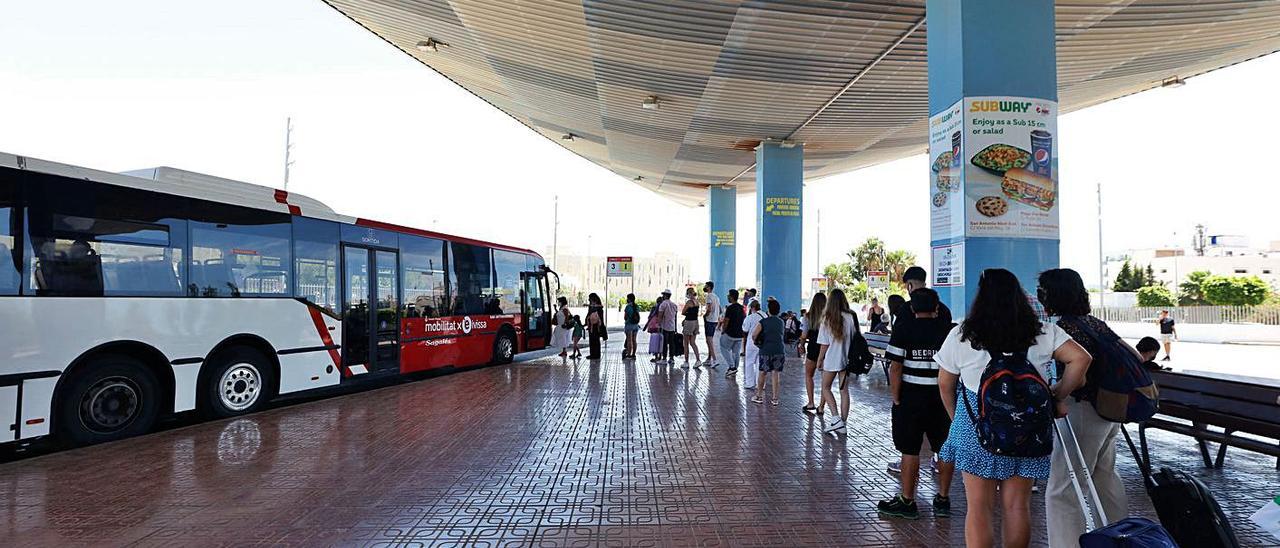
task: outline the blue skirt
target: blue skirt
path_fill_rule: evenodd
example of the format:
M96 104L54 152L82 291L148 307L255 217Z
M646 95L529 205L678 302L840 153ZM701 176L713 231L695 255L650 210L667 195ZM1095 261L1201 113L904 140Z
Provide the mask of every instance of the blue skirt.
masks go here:
M938 452L941 460L955 463L957 470L988 479L1005 480L1015 476L1046 481L1050 475L1051 456L1024 458L995 455L982 448L978 441L975 427L962 401L957 401L955 414L947 440ZM978 404L976 393L965 388L960 391L968 401L970 406L976 411Z

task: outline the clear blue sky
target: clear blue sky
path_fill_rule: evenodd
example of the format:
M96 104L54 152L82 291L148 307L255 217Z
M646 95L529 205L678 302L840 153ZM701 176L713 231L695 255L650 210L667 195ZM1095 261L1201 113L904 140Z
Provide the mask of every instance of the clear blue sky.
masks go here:
M295 117L296 163L290 189L325 201L340 212L539 248L550 246L552 195L561 196L561 248L592 252L642 255L668 250L688 256L695 276L706 274L706 210L675 205L562 149L404 55L317 0L182 2L147 0L112 2L82 1L8 2L0 29L0 100L7 110L0 128L0 150L113 171L166 165L274 186L281 182L284 118ZM1280 87L1280 58L1273 56L1189 80L1188 86L1139 94L1062 117L1059 123L1062 207L1062 261L1092 280L1097 256L1096 182L1104 185L1107 252L1189 240L1193 225L1204 222L1213 233L1247 234L1259 246L1280 238L1280 226L1273 218L1280 191L1271 163L1277 143L1271 99ZM806 195L806 276L872 234L928 260L928 164L923 155L810 183ZM754 201L744 197L739 204L739 280L754 276ZM822 257L816 257L814 213L822 207Z

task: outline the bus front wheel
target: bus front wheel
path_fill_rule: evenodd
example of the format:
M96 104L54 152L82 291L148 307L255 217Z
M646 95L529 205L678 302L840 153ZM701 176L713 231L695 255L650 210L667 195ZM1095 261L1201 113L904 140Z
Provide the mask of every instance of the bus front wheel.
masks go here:
M508 329L504 329L499 332L494 344L494 353L493 362L496 364L504 364L511 363L514 359L516 344L516 340L514 334Z
M273 370L269 361L257 350L245 347L233 347L219 353L212 359L211 368L206 371L204 379L203 409L210 418L225 418L258 411L271 399L272 375Z
M141 362L130 357L110 355L98 358L77 371L70 380L60 401L58 412L58 428L63 439L76 445L86 445L116 440L149 432L154 426L159 415L159 383L154 373Z

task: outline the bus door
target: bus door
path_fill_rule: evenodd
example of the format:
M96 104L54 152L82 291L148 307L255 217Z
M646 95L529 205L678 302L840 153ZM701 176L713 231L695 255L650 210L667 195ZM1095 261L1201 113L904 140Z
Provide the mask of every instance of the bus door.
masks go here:
M523 282L522 301L522 311L526 334L525 350L533 350L543 348L549 344L551 317L549 301L548 281L545 272L522 272L521 277Z
M394 251L344 245L343 250L343 358L344 366L354 374L369 372L399 372L399 360L398 254Z

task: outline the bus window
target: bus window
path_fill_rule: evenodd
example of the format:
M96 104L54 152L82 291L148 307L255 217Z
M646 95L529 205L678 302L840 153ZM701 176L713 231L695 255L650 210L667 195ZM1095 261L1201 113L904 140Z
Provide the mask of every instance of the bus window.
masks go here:
M337 223L300 217L292 217L293 229L295 265L295 296L309 301L334 313L338 313L337 292L337 272L339 227Z
M186 228L185 221L174 218L181 214L181 201L164 195L33 174L28 180L26 220L28 237L24 245L30 259L30 271L24 293L57 296L178 296L182 294L184 253Z
M431 318L447 316L449 311L445 282L444 243L440 240L404 235L399 236L401 273L404 295L404 318Z
M17 192L16 176L7 170L2 170L0 174L0 295L14 295L18 293L21 276L21 256L16 241L16 235L20 233L18 209L16 208Z
M494 257L495 275L497 283L494 290L503 314L519 314L521 310L521 292L523 285L520 275L526 267L526 258L524 254L500 250L493 250Z
M451 302L453 315L500 313L500 306L492 298L491 256L489 248L455 242L450 242L451 292Z
M191 235L190 294L194 296L215 297L265 296L290 296L289 273L292 254L290 247L290 225L287 220L281 223L265 224L234 224L191 221Z

